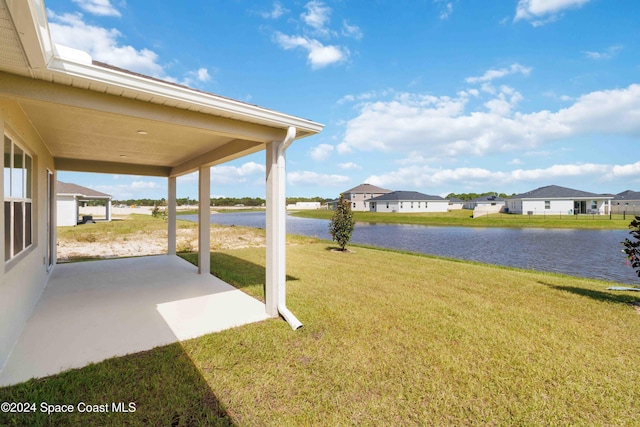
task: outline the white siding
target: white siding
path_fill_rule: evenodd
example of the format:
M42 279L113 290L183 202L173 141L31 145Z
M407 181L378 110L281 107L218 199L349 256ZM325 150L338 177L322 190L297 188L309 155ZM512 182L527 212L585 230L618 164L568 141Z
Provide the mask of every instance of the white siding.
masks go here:
M23 113L20 107L14 102L0 96L0 128L3 134L8 133L29 151L34 160L33 191L33 245L11 260L4 262L4 244L0 245L0 259L3 265L0 269L0 369L4 365L48 279L48 273L45 265L47 236L47 208L46 204L47 194L47 169L54 171L53 159ZM0 209L0 223L4 223L4 209ZM4 240L4 226L0 228ZM0 180L4 180L3 175Z
M371 202L375 204L375 209L372 205L369 211L382 212L399 212L408 213L431 212L447 212L449 207L448 201L444 200L440 201L388 201L390 202L382 201Z
M77 225L78 219L78 209L76 197L72 196L59 195L57 198L57 226L73 226Z

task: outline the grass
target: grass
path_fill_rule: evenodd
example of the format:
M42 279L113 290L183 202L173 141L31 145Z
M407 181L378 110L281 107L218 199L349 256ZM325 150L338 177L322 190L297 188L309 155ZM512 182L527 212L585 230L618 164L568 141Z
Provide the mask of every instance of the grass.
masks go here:
M478 227L510 227L529 228L533 227L558 228L620 229L627 229L630 221L634 218L629 214L623 220L623 215L613 215L611 220L608 215L538 215L492 214L473 219L471 210L455 210L445 213L387 213L365 212L354 212L354 219L359 222L412 224L419 225ZM311 210L309 211L298 211L291 214L307 218L330 219L334 211L326 210Z
M135 238L136 235L145 234L160 234L164 233L165 239L167 231L167 223L165 220L154 218L150 215L132 214L124 218L107 222L99 222L79 225L74 227L57 227L57 234L59 239L82 242L93 243L99 241L107 241L117 238ZM189 221L177 220L177 229L185 229L196 228L197 224Z
M351 253L331 252L328 243L295 237L287 248L288 306L306 325L295 333L279 318L253 324L146 352L110 360L47 378L0 389L0 401L45 401L59 403L133 401L138 405L134 414L62 414L54 416L0 414L0 425L236 425L240 426L433 425L637 425L640 421L640 375L639 366L640 316L632 304L640 304L640 297L630 292L609 292L606 282L353 246ZM213 252L211 266L214 273L256 298L264 299L264 247Z

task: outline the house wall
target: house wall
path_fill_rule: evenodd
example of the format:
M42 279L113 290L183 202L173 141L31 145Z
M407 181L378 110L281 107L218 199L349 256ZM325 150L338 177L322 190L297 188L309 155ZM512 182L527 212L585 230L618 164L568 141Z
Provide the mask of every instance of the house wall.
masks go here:
M57 208L57 226L76 226L78 222L78 211L77 200L75 196L58 195L56 204Z
M0 96L0 130L25 148L33 158L33 191L32 195L33 209L33 244L11 260L4 262L0 270L0 369L3 367L47 281L49 273L46 266L47 222L47 169L55 172L53 159L38 135L34 130L18 105L12 101ZM4 260L4 244L0 244L0 260ZM0 224L4 224L4 209L0 209ZM5 232L3 225L0 229L4 240ZM0 179L4 189L4 176L0 175ZM2 193L4 206L4 191Z
M431 212L447 212L449 207L448 201L388 201L390 202L382 201L378 201L376 202L370 202L370 211L375 212L402 212L406 213Z
M611 209L613 214L621 214L625 213L631 215L640 215L640 200L626 200L622 201L618 200L612 200L612 204Z
M507 204L510 213L523 214L527 214L530 212L535 215L569 215L574 214L574 199L547 199L549 202L549 209L545 209L545 200L509 200ZM607 200L596 200L596 209L599 214L607 214L608 212L606 208L607 204ZM591 209L591 205L592 199L579 199L582 201L586 201L587 205L586 208L588 213Z
M375 197L381 196L386 193L345 193L344 196L346 199L350 201L352 211L370 211L371 208L369 200Z

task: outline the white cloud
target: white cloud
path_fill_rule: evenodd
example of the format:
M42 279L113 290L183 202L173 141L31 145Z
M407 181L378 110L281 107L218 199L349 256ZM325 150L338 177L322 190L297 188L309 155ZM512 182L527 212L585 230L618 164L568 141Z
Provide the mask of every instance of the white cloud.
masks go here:
M525 20L530 21L533 26L540 26L556 20L561 12L567 9L579 8L591 0L519 0L516 10L516 14L514 18L514 22L521 20Z
M363 33L360 28L356 25L350 25L345 19L343 22L342 30L342 34L346 36L355 38L357 40L361 40L363 37Z
M255 162L248 162L238 166L224 165L212 167L211 170L211 179L212 183L223 184L245 182L259 174L265 175L266 169L265 165L259 164Z
M330 21L331 9L322 2L317 0L312 0L305 5L306 12L301 14L301 17L305 24L312 28L315 34L323 36L329 36L331 33L327 26Z
M310 155L313 160L319 161L323 161L327 159L331 155L334 150L334 146L327 144L320 144L312 149L310 152Z
M618 51L622 49L622 46L616 45L608 48L604 51L600 52L592 51L585 51L584 53L586 58L596 60L601 60L610 59L616 55Z
M82 13L68 13L59 15L48 9L49 25L53 41L58 44L67 46L87 52L94 59L115 66L172 82L179 83L189 86L205 83L211 80L208 70L204 68L188 72L184 78L179 78L167 75L165 68L159 62L159 55L150 49L137 49L132 46L119 44L123 34L115 28L109 29L85 23Z
M87 12L95 15L106 16L113 16L120 17L121 15L119 11L111 4L110 0L71 0L75 3L83 10Z
M261 16L266 19L277 19L289 11L285 8L282 5L279 1L275 1L271 10L272 11L261 13Z
M285 50L296 48L301 48L307 51L308 62L313 69L322 68L328 65L345 61L349 55L349 51L345 47L330 45L325 46L317 40L299 36L289 36L276 31L275 36L275 41Z
M347 163L342 163L337 165L340 169L347 170L360 170L363 168L362 167L352 162L345 162Z
M347 153L356 150L372 150L402 152L421 151L429 156L448 157L475 155L480 156L488 153L530 150L555 141L592 134L601 135L623 135L636 138L640 136L640 84L633 84L626 88L591 92L578 98L568 107L555 112L544 110L528 113L510 112L522 95L514 91L508 96L508 88L502 87L500 95L484 104L487 111L465 111L468 100L466 93L460 93L456 98L414 94L398 94L390 101L369 102L362 105L357 116L346 123L346 130L342 141L337 147L339 153Z
M350 57L350 50L346 46L334 43L327 43L326 39L338 39L341 35L330 26L332 9L320 0L311 0L304 5L305 11L300 14L301 22L300 35L291 35L278 31L273 32L273 41L285 50L301 48L307 52L307 62L314 70L333 64L344 62ZM342 36L359 39L364 36L358 25L350 24L345 18L342 22L341 32Z
M323 186L332 187L339 187L349 183L351 179L347 176L326 174L322 174L310 171L304 171L300 172L296 171L287 173L287 180L290 185L317 185L321 182Z
M192 87L197 85L200 83L206 83L212 80L207 68L199 68L198 70L192 71L187 72L185 78L178 82L183 85ZM171 78L167 79L175 82L175 80Z
M84 23L82 14L67 14L59 15L49 11L49 25L54 42L81 50L90 54L93 59L130 70L157 77L163 77L165 73L162 66L158 62L158 54L148 49L138 50L131 46L118 44L122 35L116 28L108 29Z
M167 188L165 184L149 180L139 180L115 185L101 185L89 186L98 191L111 195L114 200L141 199L144 198L154 199L167 198Z
M451 187L467 186L473 188L487 188L513 186L524 183L532 186L547 185L555 180L565 178L587 178L591 181L597 176L604 181L617 178L640 178L640 161L635 163L623 165L597 164L592 163L580 164L567 164L555 165L545 168L531 169L527 170L521 169L506 172L479 168L466 167L451 169L434 168L430 166L410 166L382 174L369 176L366 181L374 185L385 187L406 188L410 187L441 190L444 186Z
M449 18L449 17L453 12L453 4L454 3L443 0L434 0L434 4L435 3L439 6L440 10L439 19L441 20L445 20Z
M350 102L361 101L365 101L381 96L386 96L394 91L388 90L384 90L382 91L370 91L355 95L353 94L348 94L342 97L341 99L336 102L340 105Z
M473 77L469 77L465 79L466 82L471 84L478 83L489 82L496 79L504 77L508 75L519 73L525 76L529 75L531 71L531 67L525 67L517 63L515 63L510 66L505 68L497 69L491 69L487 71L481 76ZM490 91L490 86L483 86L483 90Z

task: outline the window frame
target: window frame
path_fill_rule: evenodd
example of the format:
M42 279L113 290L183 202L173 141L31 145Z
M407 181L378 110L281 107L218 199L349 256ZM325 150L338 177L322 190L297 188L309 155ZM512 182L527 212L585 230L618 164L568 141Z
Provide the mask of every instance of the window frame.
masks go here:
M34 214L36 210L34 204L34 187L35 163L33 154L20 140L11 133L4 131L3 150L4 184L3 195L5 214L5 263L9 263L33 247L35 242L34 229ZM17 159L16 155L20 156L19 162L20 166L16 167ZM20 180L20 186L17 185L16 178Z

